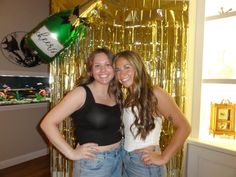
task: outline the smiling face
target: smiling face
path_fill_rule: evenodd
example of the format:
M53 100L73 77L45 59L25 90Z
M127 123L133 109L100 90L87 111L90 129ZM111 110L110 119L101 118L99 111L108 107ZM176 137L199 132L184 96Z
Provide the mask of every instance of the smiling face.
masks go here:
M120 57L116 59L115 66L116 77L123 86L127 88L131 87L133 83L135 74L135 70L131 63L124 57Z
M114 76L114 72L111 61L109 60L108 56L104 53L99 53L95 55L92 64L92 69L91 73L95 81L101 84L109 84L111 80L112 80Z

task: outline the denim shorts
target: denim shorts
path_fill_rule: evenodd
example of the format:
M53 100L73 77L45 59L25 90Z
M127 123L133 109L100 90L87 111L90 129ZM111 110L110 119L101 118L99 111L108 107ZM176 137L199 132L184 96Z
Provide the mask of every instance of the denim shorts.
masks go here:
M96 154L96 158L92 160L82 160L74 161L73 164L73 177L121 177L122 175L122 162L121 157L122 147L115 148L117 149L106 151L101 151Z
M127 152L127 151L123 149L122 155L123 163L123 177L166 177L166 170L165 165L145 165L141 159L142 153L140 152L135 151ZM157 151L156 149L155 151Z

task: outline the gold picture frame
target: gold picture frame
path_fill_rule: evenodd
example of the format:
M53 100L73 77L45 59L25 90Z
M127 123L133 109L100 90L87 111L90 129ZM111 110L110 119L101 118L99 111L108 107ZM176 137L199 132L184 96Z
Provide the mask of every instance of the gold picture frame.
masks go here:
M210 124L209 133L212 133L214 137L216 135L214 134L221 135L233 135L235 139L235 113L236 105L232 103L228 100L222 100L222 102L218 104L219 103L211 103L211 107Z

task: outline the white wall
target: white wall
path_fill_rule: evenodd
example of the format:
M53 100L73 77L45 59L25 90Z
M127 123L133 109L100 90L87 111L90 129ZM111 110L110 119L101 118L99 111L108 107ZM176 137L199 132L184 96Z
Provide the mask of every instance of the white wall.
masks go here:
M49 14L49 0L21 0L17 1L13 0L0 0L0 44L2 43L4 38L11 33L18 31L23 31L27 33L33 29L37 24L46 18ZM7 59L2 52L2 47L1 47L0 54L0 74L7 74L20 75L18 74L27 75L48 75L48 64L42 64L32 68L19 66L11 62Z
M0 106L0 169L8 167L43 155L48 153L47 143L44 139L38 127L41 120L44 115L48 110L48 104L44 103L32 104L4 106ZM14 32L19 31L29 32L39 23L49 16L49 0L0 0L0 47L4 39L8 35ZM0 49L0 75L12 75L47 76L49 75L48 64L42 64L35 67L23 67L15 64L9 61L2 51L2 46Z
M48 153L47 143L47 139L45 138L43 133L39 127L39 124L42 118L48 110L48 103L37 103L33 104L26 104L18 105L0 106L0 143L1 141L0 150L0 169L4 168L26 161L42 156Z
M235 141L231 141L231 143L224 143L213 141L204 141L199 138L199 134L204 133L200 126L200 119L201 104L201 95L202 89L201 85L202 79L202 69L203 47L204 28L205 14L205 0L200 0L196 1L190 0L191 4L191 9L192 14L190 14L190 29L189 33L190 37L189 43L190 49L188 52L190 57L189 62L189 68L192 68L193 72L189 76L190 84L192 78L192 90L189 91L187 97L191 96L190 97L189 106L187 104L188 114L191 118L192 131L191 136L187 143L186 164L185 177L236 177L236 153L235 151L236 147ZM206 94L211 95L211 94L207 93L212 90L206 90ZM205 123L204 128L208 131Z

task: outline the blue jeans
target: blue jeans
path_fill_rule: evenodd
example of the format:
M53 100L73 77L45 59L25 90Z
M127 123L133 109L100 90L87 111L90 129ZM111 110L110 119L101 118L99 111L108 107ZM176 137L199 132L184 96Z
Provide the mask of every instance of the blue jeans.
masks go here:
M73 177L121 177L122 175L122 164L121 155L122 149L123 148L119 147L115 149L108 151L101 151L96 154L96 158L92 160L82 160L74 161L73 164Z
M145 165L140 159L142 155L142 153L134 151L130 152L127 152L127 151L123 149L122 155L123 161L123 177L165 177L166 175L166 170L164 165L159 166L157 165Z

